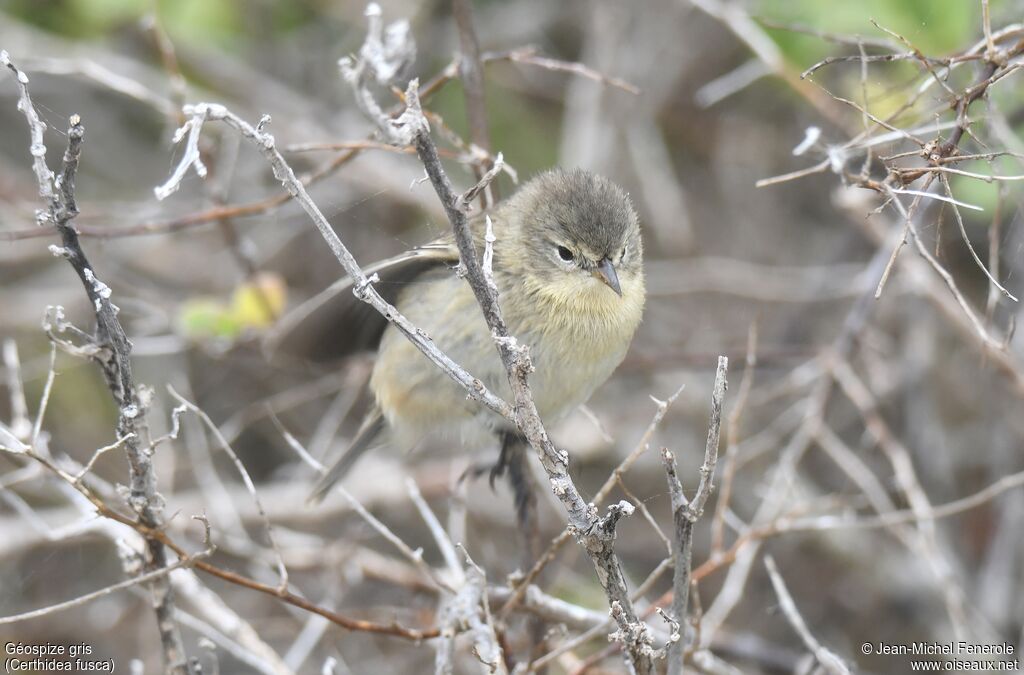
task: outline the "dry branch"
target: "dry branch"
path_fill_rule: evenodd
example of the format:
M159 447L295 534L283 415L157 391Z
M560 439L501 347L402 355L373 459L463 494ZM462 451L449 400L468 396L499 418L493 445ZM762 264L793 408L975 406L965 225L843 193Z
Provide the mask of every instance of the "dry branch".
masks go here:
M75 181L85 130L78 115L71 115L67 135L68 141L60 173L55 176L46 165L44 137L45 125L36 112L28 91L29 78L12 64L6 51L0 51L0 65L6 66L15 76L20 92L18 107L27 119L32 139L30 150L41 196L48 210L40 220L52 224L62 236L62 246L58 251L70 264L78 275L93 307L97 324L95 334L88 337L87 350L101 369L118 410L116 433L126 451L130 472L128 504L147 528L156 529L162 527L163 498L157 493L151 451L142 445L142 430L145 426L145 408L137 393L131 369L131 345L117 316L118 308L110 301L112 290L100 280L85 255L72 221L78 214L75 192ZM178 627L174 620L174 594L164 575L155 575L149 584L163 651L166 672L178 674L191 672ZM170 568L165 548L161 542L148 538L147 546L146 574Z
M766 556L764 562L780 604L788 620L825 671L831 675L849 675L849 670L840 658L830 650L822 645L811 633L799 612L771 556Z
M672 615L673 620L684 626L687 620L687 607L690 589L693 537L693 527L703 513L704 506L713 489L713 479L718 456L723 401L727 385L728 358L719 356L712 398L712 406L707 438L704 461L700 468L700 479L696 494L689 500L685 497L678 473L675 457L668 449L662 448L662 460L667 476L675 529L672 541L672 553L674 561ZM684 643L680 641L669 646L668 669L670 673L682 672Z

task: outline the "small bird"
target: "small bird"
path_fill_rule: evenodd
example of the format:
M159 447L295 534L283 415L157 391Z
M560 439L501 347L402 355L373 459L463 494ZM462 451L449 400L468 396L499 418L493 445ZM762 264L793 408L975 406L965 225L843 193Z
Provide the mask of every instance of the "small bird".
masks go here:
M586 401L623 360L641 319L645 298L642 243L638 219L627 194L610 180L585 170L553 170L538 175L490 212L493 229L493 274L500 306L511 335L527 346L535 369L529 381L543 422L552 424ZM513 448L526 446L514 425L468 398L465 391L425 357L416 347L369 306L345 292L347 306L335 309L331 321L337 337L334 352L376 347L377 356L368 384L374 402L351 445L316 485L312 499L320 500L366 450L385 441L409 449L430 433L456 437L467 447L487 447L496 434L501 440L501 457L490 480L508 466L521 519L530 499L508 459ZM450 236L369 267L366 272L379 274L378 291L416 326L427 333L438 347L495 393L511 400L506 372L470 285L454 273L460 255ZM323 302L317 298L288 322L282 332L291 331ZM482 252L485 226L482 214L470 221L478 252ZM350 287L350 280L343 280L329 289L333 304L340 300L337 291Z

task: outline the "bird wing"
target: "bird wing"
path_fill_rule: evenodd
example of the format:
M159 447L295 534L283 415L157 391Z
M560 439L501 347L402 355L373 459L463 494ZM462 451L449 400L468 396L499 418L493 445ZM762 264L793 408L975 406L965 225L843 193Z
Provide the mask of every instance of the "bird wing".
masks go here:
M369 304L356 298L352 291L353 279L347 275L285 314L264 337L263 348L268 357L283 353L319 361L336 359L362 351L375 349L388 321ZM363 271L368 277L377 274L380 280L374 283L374 287L387 302L394 305L400 291L423 273L443 265L453 266L459 263L459 253L453 242L439 240L367 266Z

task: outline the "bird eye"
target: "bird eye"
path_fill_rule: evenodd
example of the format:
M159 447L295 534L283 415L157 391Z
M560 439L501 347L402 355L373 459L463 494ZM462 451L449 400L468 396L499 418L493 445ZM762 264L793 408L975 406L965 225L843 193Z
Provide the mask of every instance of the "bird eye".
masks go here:
M570 262L575 258L571 250L564 246L558 246L557 248L558 254L561 259L566 262Z

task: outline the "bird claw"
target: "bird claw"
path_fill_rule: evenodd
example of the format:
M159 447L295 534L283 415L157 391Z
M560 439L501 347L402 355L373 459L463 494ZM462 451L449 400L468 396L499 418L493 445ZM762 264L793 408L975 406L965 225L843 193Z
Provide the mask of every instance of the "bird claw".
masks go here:
M474 463L467 467L458 479L460 484L468 479L475 480L486 474L492 491L496 489L496 480L504 476L508 465L508 459L503 451L499 456L495 462L484 462Z

